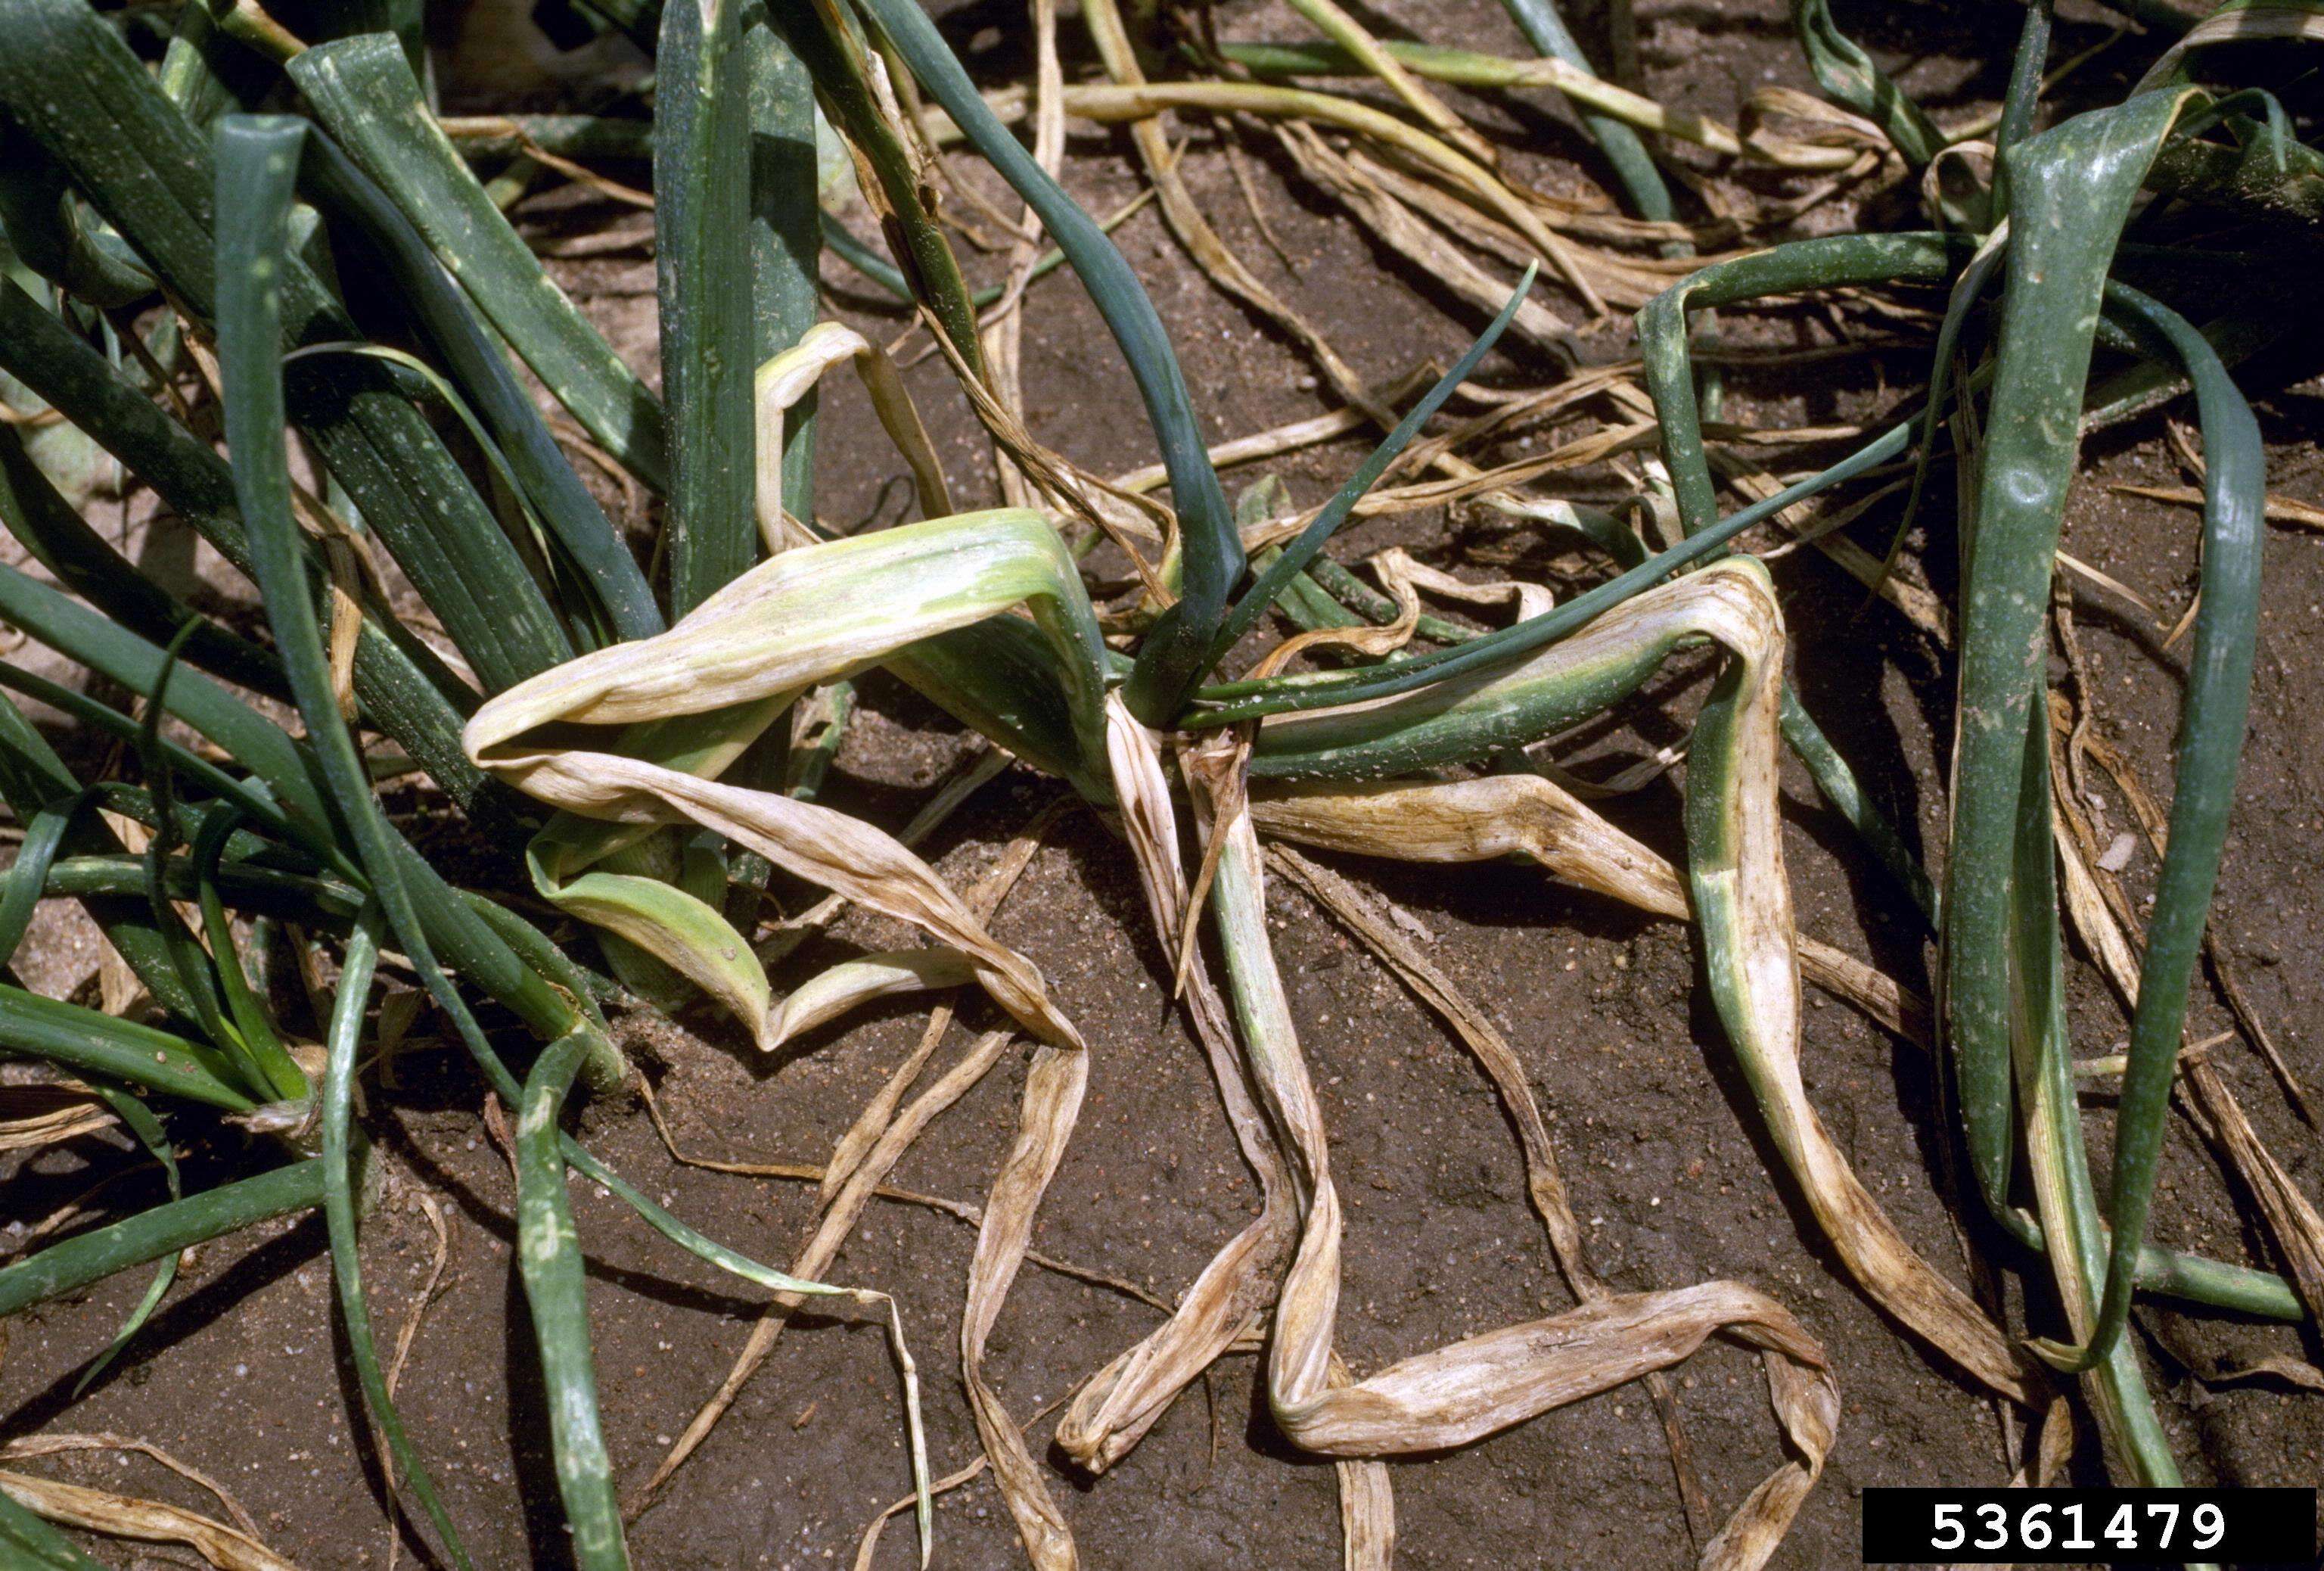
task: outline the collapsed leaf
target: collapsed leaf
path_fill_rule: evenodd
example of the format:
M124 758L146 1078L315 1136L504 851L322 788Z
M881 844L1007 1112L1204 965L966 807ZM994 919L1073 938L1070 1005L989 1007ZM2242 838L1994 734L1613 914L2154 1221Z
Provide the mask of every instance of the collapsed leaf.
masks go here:
M463 736L472 760L566 813L633 832L680 822L712 830L791 873L923 929L964 956L991 995L1043 1040L1078 1047L1079 1036L1050 1003L1038 971L995 938L924 862L883 831L817 804L722 783L712 778L802 688L860 670L918 642L1024 607L1048 645L1084 733L1100 737L1104 654L1071 557L1038 514L1003 509L786 550L736 579L663 634L594 652L518 685L479 708ZM797 1026L775 1016L763 969L724 917L691 893L656 881L583 870L622 835L555 837L536 867L552 897L670 964L742 1019L767 1049ZM660 735L692 742L677 766L613 753L523 745L516 739L552 722L669 727ZM706 741L677 719L721 711L738 717ZM844 982L826 989L817 1007L872 995ZM650 736L632 733L625 744L650 748Z

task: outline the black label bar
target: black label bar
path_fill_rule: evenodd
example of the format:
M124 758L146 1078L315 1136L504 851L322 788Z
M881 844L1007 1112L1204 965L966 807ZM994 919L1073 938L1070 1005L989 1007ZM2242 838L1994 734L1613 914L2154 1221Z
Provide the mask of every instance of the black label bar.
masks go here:
M1861 1495L1863 1560L1869 1564L1943 1564L2130 1565L2200 1560L2252 1567L2312 1567L2317 1562L2317 1491L2311 1488L2181 1489L2008 1489L1869 1488Z

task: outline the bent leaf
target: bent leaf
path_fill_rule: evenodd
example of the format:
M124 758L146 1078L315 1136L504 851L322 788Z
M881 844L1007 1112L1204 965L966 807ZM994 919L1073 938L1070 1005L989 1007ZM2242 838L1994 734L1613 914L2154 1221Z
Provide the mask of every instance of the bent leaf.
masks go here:
M1251 762L1253 774L1357 776L1406 772L1527 742L1602 708L1632 690L1682 643L1709 637L1733 653L1692 745L1687 790L1692 906L1704 930L1712 995L1771 1136L1840 1258L1879 1304L1995 1391L2021 1400L2029 1396L2026 1368L2007 1340L1970 1298L1915 1253L1858 1180L1807 1101L1798 1063L1799 968L1788 886L1778 836L1776 772L1784 633L1766 570L1751 559L1730 559L1625 603L1565 640L1517 664L1365 705L1277 716L1261 725ZM1646 870L1609 845L1580 864L1619 873L1609 893L1652 881Z
M1251 1073L1280 1130L1300 1179L1301 1239L1277 1307L1268 1361L1268 1400L1276 1420L1296 1444L1332 1456L1375 1457L1462 1445L1566 1403L1684 1360L1714 1331L1723 1331L1760 1351L1789 1455L1742 1502L1700 1562L1714 1571L1756 1571L1773 1552L1821 1470L1839 1418L1839 1392L1822 1350L1780 1305L1738 1282L1711 1282L1670 1292L1606 1297L1556 1316L1500 1328L1401 1361L1361 1381L1333 1380L1332 1364L1341 1287L1342 1212L1331 1175L1320 1104L1302 1057L1268 939L1259 849L1248 814L1235 809L1213 829L1224 842L1213 898Z
M816 804L718 782L714 777L798 691L908 652L913 643L1027 608L1053 679L1066 696L1085 757L1103 758L1105 652L1073 560L1047 522L1031 512L1001 509L786 550L739 578L664 634L591 652L509 690L477 711L463 739L473 759L544 802L622 829L553 845L536 864L545 893L670 964L745 1021L764 1048L782 1040L763 972L724 918L685 891L619 873L584 873L586 865L639 830L680 822L713 829L802 877L922 927L961 953L996 1000L1045 1041L1079 1045L1075 1030L1049 1002L1038 971L999 941L919 858L879 829ZM636 725L652 720L676 728L626 735L623 745L671 760L524 746L515 739L549 722ZM678 718L733 709L736 725L711 735ZM872 995L841 984L822 999Z

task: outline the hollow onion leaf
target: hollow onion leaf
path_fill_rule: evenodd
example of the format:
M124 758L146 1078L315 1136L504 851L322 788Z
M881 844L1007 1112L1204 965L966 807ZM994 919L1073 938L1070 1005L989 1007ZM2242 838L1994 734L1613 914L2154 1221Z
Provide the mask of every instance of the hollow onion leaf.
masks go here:
M336 1288L349 1351L367 1405L394 1461L399 1486L420 1504L451 1561L464 1571L474 1565L397 1413L377 1356L359 1265L357 1206L364 1151L352 1119L358 1053L367 1001L378 957L378 913L374 903L361 912L346 943L327 1033L327 1061L320 1104L320 1152L324 1206Z
M210 815L191 846L191 868L213 964L237 1038L256 1068L259 1082L281 1102L304 1102L310 1093L306 1077L286 1049L244 973L216 876L227 837L235 832L240 816L230 809Z
M1410 409L1297 536L1289 541L1224 618L1205 660L1205 668L1213 667L1316 557L1360 498L1480 362L1517 313L1537 273L1539 264L1530 263L1506 306L1454 365Z
M571 1083L595 1048L586 1033L576 1032L553 1042L540 1054L525 1083L515 1134L519 1270L531 1313L543 1380L558 1485L570 1529L574 1557L581 1571L624 1571L630 1563L600 1416L588 1326L585 1269L567 1187L566 1166L557 1121Z
M5 892L0 894L0 969L13 977L13 962L34 915L49 875L59 853L81 814L95 804L98 793L84 789L60 802L40 808L23 820L17 855L9 870Z
M1669 221L1677 216L1667 188L1639 132L1625 122L1582 106L1577 109L1582 123L1614 171L1638 217L1654 221ZM1597 73L1564 23L1554 0L1503 0L1507 10L1538 54L1562 60L1584 72Z
M200 319L213 319L217 303L213 247L237 226L217 221L218 178L208 148L106 20L80 0L0 0L0 27L11 46L0 54L0 104L66 168L78 189L138 253L168 291ZM421 415L361 366L334 364L318 370L296 413L327 467L352 497L366 525L385 542L483 681L498 688L555 662L571 651L540 589L443 443ZM309 265L286 253L281 261L282 322L290 342L344 341L355 336L352 324ZM228 186L226 209L238 208L240 199Z
M2054 0L2034 0L2027 7L2005 95L2003 112L1993 134L1996 174L1990 196L1988 224L2008 211L2008 192L2002 162L2006 152L2032 134L2044 82L2044 73L2054 21ZM1930 396L1932 406L1937 401L1933 387Z
M195 1001L180 984L170 956L170 943L143 897L142 871L132 883L81 895L83 908L157 1002L181 1019L195 1019ZM21 822L30 827L42 814L78 798L82 787L6 694L0 691L0 796ZM67 856L118 855L124 848L111 828L93 816L73 818L57 849Z
M247 1113L257 1104L227 1059L215 1049L171 1032L43 997L13 986L0 985L0 1043L14 1053L43 1059L79 1072L134 1085L234 1113Z
M493 1088L512 1104L525 1097L437 958L438 949L557 1045L535 1066L535 1086L553 1086L559 1101L576 1070L608 1090L625 1081L628 1066L575 995L523 964L488 921L456 895L387 824L336 703L315 611L299 568L298 530L291 515L279 356L280 278L304 123L281 117L227 116L217 127L219 181L244 198L240 223L220 228L217 274L223 290L219 355L237 493L250 526L254 565L319 768L397 940ZM553 1109L546 1123L562 1160L613 1191L665 1236L724 1271L788 1291L841 1291L798 1282L704 1236L656 1204L574 1141L556 1133ZM548 1313L560 1320L555 1338L560 1379L571 1378L574 1354L586 1361L586 1327L551 1288ZM591 1515L592 1543L603 1542L603 1516ZM617 1513L610 1553L620 1552ZM547 1261L556 1281L565 1264ZM534 1230L531 1242L561 1235ZM539 1063L551 1063L552 1073L541 1080Z
M310 48L288 67L320 120L426 238L435 256L576 421L650 490L664 494L669 485L666 436L659 402L549 277L426 107L407 63L389 41L372 35Z
M137 1096L117 1086L99 1085L98 1095L163 1170L171 1202L183 1198L182 1183L174 1147L159 1118ZM75 1382L72 1394L76 1400L111 1365L151 1317L175 1281L180 1256L174 1253L162 1256L145 1293L132 1309L106 1349L92 1361Z
M316 1207L323 1197L319 1159L308 1159L180 1200L156 1206L136 1215L54 1244L0 1271L0 1317L78 1289L113 1274L277 1216Z
M2156 93L2066 122L2011 152L2012 236L1975 536L1969 544L1962 607L1960 745L1947 887L1948 979L1963 1114L1974 1174L1990 1206L2006 1206L2009 1167L2010 963L2005 938L2024 745L2036 697L2025 672L2046 670L2037 658L2063 500L2076 459L2076 424L2107 269L2144 168L2182 106L2180 94Z
M239 570L247 574L250 558L229 468L218 455L128 384L94 351L13 283L0 279L0 367L23 382L153 488L161 498ZM468 764L456 742L459 725L476 696L422 642L374 606L367 606L353 663L355 691L368 718L398 742L466 811L490 823L502 791Z
M190 661L240 685L277 698L288 697L278 663L271 654L203 617L136 568L82 519L33 458L17 428L0 429L0 522L60 581L111 617L156 642L167 642L189 622L196 628L186 647Z
M1862 47L1841 32L1831 14L1829 0L1792 0L1793 24L1810 67L1820 86L1835 99L1879 124L1905 162L1916 168L1928 164L1947 140L1919 107L1882 71Z
M2167 340L2193 379L2206 454L2200 596L2180 735L2167 850L2157 879L2116 1119L2111 1198L2112 1232L2104 1297L2084 1345L2069 1362L2084 1367L2106 1355L2126 1324L2139 1247L2144 1240L2184 1025L2190 984L2201 947L2239 772L2256 645L2265 491L2263 443L2257 423L2209 345L2179 314L2118 282L2107 291Z
M825 226L820 207L815 96L804 65L787 39L774 27L763 0L754 0L744 8L742 45L750 105L750 222L754 337L752 363L757 368L797 345L815 327L820 311L819 258ZM785 506L798 518L813 517L815 394L811 388L795 404L784 422L780 457Z
M1674 573L1720 553L1728 542L1752 527L1830 486L1844 483L1897 456L1910 447L1911 427L1899 424L1826 469L1746 508L1548 612L1461 644L1404 661L1348 672L1304 673L1210 685L1195 693L1196 706L1177 719L1183 728L1208 728L1263 716L1340 707L1409 692L1453 677L1494 668L1572 634L1608 610Z
M2029 1174L2043 1222L2043 1238L2070 1335L2083 1337L2092 1326L2104 1270L2102 1224L2083 1141L2079 1102L2071 1069L2059 917L2048 737L2030 729L2024 742L2023 784L2013 853L2012 925L2006 937L2015 974L2012 1003L2021 1024L2010 1044L2023 1109ZM2126 1467L2143 1487L2175 1487L2181 1477L2130 1339L2119 1337L2082 1382L2110 1472Z
M751 208L752 135L743 33L743 0L708 0L704 4L665 6L656 61L659 88L655 121L656 249L664 387L669 405L672 467L669 504L665 521L670 612L681 618L752 566L760 550L752 513L754 478L752 378L758 364Z
M2062 1053L2063 1003L2052 842L2043 643L2052 562L2078 452L2078 422L2107 274L2133 201L2154 155L2193 95L2157 90L2069 120L2009 151L2011 240L1973 534L1966 543L1953 812L1944 926L1947 995L1963 1123L1978 1188L1997 1215L2007 1209L2012 1150L2013 1064L2026 1096L2053 1096L2042 1056ZM2085 1367L2111 1457L2148 1484L2172 1482L2177 1474L2117 1318L2115 1335L2070 1363ZM2061 1293L2070 1308L2094 1296L2085 1274L2098 1227L2084 1177L2036 1170L2037 1193ZM2048 1113L2043 1160L2072 1169L2080 1140L2071 1095ZM2159 1132L2133 1126L2127 1104L2116 1134L2137 1151ZM2167 1086L2184 992L2172 1011L2160 1072ZM2142 1081L2154 1073L2155 1023L2144 1022ZM2135 1231L2119 1257L2125 1295L2138 1241ZM2216 864L2217 841L2200 874L2203 895ZM2144 1224L2144 1195L2130 1196L2133 1219ZM2207 901L2199 901L2191 920L2200 934ZM2099 1328L2087 1314L2073 1329Z
M1968 253L1969 244L1956 237L1928 233L1889 236L1844 236L1793 243L1705 268L1649 303L1637 314L1641 348L1683 529L1691 535L1713 526L1717 515L1713 481L1701 432L1700 411L1686 340L1689 310L1730 303L1768 293L1905 279L1941 278ZM1809 769L1821 795L1844 818L1932 920L1937 904L1929 878L1895 828L1866 795L1852 771L1787 686L1784 691L1783 722L1786 741Z
M222 900L231 909L254 910L270 917L306 921L326 929L344 925L361 906L361 893L345 883L232 860L219 868L215 881ZM47 897L86 898L92 895L143 894L146 881L143 859L119 855L75 855L51 862L41 887ZM199 892L184 859L172 859L164 868L164 884L171 900L198 900ZM21 862L0 877L9 890L18 887L19 873L30 873Z
M770 7L769 19L778 34L807 66L820 104L873 179L866 195L883 206L882 219L892 249L913 282L906 285L906 297L925 300L947 340L974 372L982 374L982 360L974 305L946 235L922 200L919 169L866 80L869 69L861 42L839 10L818 0L796 0Z
M1144 289L1103 230L1049 176L992 114L932 23L912 0L860 0L921 83L1039 217L1084 284L1119 345L1139 392L1171 485L1184 551L1180 599L1149 632L1125 695L1148 723L1166 722L1201 676L1245 560L1243 548L1191 403L1174 351Z
M530 506L572 563L612 629L621 636L646 636L663 625L641 570L555 441L538 410L511 372L498 347L476 319L466 298L404 215L325 134L311 129L303 142L300 189L320 207L355 224L376 253L397 294L466 403L490 435ZM536 293L546 289L545 274L537 281Z
M154 282L150 273L99 242L84 223L72 200L66 173L32 137L0 121L0 226L5 226L9 248L22 263L67 294L93 306L108 309L125 307L153 292Z

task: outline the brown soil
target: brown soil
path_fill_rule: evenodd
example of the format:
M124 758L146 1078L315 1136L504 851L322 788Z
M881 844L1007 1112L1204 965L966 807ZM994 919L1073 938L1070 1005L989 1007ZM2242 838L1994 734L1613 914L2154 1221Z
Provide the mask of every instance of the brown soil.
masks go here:
M1855 1563L1858 1491L1872 1484L1999 1483L2010 1468L1994 1408L1873 1309L1835 1264L1760 1138L1702 988L1692 936L1509 866L1435 872L1343 861L1434 934L1429 952L1489 1012L1532 1067L1599 1269L1626 1290L1739 1277L1784 1300L1832 1354L1845 1405L1838 1446L1775 1564L1801 1568ZM76 1402L72 1384L144 1288L134 1272L16 1320L0 1369L0 1433L118 1430L210 1470L254 1512L276 1548L317 1568L384 1564L380 1478L338 1344L318 1218L207 1247L131 1352ZM1274 890L1277 942L1351 1202L1341 1349L1358 1370L1568 1303L1527 1207L1513 1138L1484 1080L1438 1022L1297 892ZM1177 1017L1122 847L1088 814L1057 825L997 924L1047 975L1094 1050L1088 1105L1036 1230L1036 1248L1176 1294L1256 1206L1198 1053ZM474 1079L436 1058L371 1119L393 1168L445 1200L453 1236L450 1287L429 1312L401 1390L403 1412L483 1563L565 1563L524 1307L511 1266L512 1183L477 1114ZM864 1522L908 1488L896 1381L876 1324L802 1316L713 1437L632 1529L639 1565L674 1568L847 1564ZM1400 1565L1683 1566L1694 1558L1652 1409L1631 1386L1457 1451L1395 1465ZM2324 664L2324 541L2272 531L2253 732L2215 924L2303 1080L2324 1086L2324 978L2297 957L2324 950L2324 915L2307 894L2324 875L2324 716L2303 700ZM1326 1566L1340 1554L1333 1469L1291 1450L1267 1419L1252 1359L1229 1358L1110 1476L1048 1475L1090 1566ZM580 1184L605 1419L619 1478L641 1480L723 1375L758 1305ZM1781 561L1800 690L1894 817L1940 847L1950 699L1939 652L1812 551ZM899 1007L767 1061L716 1021L623 1021L687 1151L727 1160L816 1161L918 1036L922 1016ZM1296 273L1268 254L1208 132L1197 132L1185 170L1228 241L1371 375L1455 354L1479 321L1365 242L1250 136L1259 190ZM1837 1003L1812 996L1804 1047L1811 1094L1870 1188L1928 1258L1965 1272L1929 1062ZM2200 1377L2303 1348L2292 1331L2150 1306L2137 1332L2190 1482L2314 1483L2324 1406L2264 1383L2213 1389ZM1204 416L1224 437L1322 409L1310 366L1204 281L1148 210L1118 235L1171 328ZM932 1211L884 1204L870 1212L832 1275L897 1294L926 1382L930 1451L941 1474L975 1455L955 1347L971 1231ZM1060 273L1033 290L1023 373L1035 430L1102 473L1148 458L1127 377L1078 286ZM2067 549L2178 615L2194 585L2194 515L2110 494L2107 480L2178 481L2152 425L2095 446L2069 511ZM1802 776L1787 779L1790 864L1804 931L1871 958L1924 992L1934 951ZM1028 1266L992 1342L991 1377L1020 1415L1046 1405L1156 1323L1139 1302ZM1658 3L1637 7L1650 89L1722 114L1763 80L1808 87L1776 1ZM584 1118L594 1149L713 1235L780 1262L811 1215L806 1187L673 1166L640 1112L595 1106ZM2110 736L2164 790L2185 649L2164 652L2142 615L2080 585L2078 611ZM892 827L962 753L957 728L893 684L875 679L840 766L837 800ZM1680 1371L1681 1404L1718 1516L1731 1509L1777 1455L1757 1361L1715 1343ZM1991 100L2005 6L1960 5L1872 41L1944 116ZM1734 378L1738 420L1855 419L1923 374L1913 355L1783 365ZM1012 1132L1022 1064L1014 1059L932 1127L894 1175L901 1187L979 1201ZM2156 1232L2169 1244L2272 1264L2199 1139L2182 1122L2172 1129ZM821 511L840 521L897 513L896 467L856 388L832 382L820 433ZM1019 770L985 790L930 846L940 872L964 886L1059 786ZM1556 572L1526 539L1458 510L1351 530L1342 560L1395 542L1448 565L1516 548L1526 577ZM2318 388L2255 367L2277 492L2320 502ZM365 1267L385 1335L409 1314L433 1250L418 1208L391 1202L368 1228ZM1021 1563L1009 1516L984 1480L945 1496L936 1517L940 1564L971 1568ZM2270 1145L2312 1195L2324 1181L2320 1148L2245 1045L2218 1056ZM563 269L629 355L651 361L651 263L629 258ZM1683 661L1581 756L1618 758L1681 737L1707 667ZM9 1215L33 1220L130 1160L91 1140L7 1175ZM910 374L963 496L989 494L987 448L935 360ZM1519 161L1553 190L1575 188L1584 150L1557 113L1483 111L1538 152ZM1098 212L1133 191L1126 142L1075 134L1066 183ZM982 73L1022 77L1013 8L977 5L946 21ZM204 1505L180 1480L114 1458L42 1461L44 1472ZM1616 822L1677 856L1677 788L1667 780L1608 807ZM2120 1040L2123 1014L2077 957L2075 1027L2084 1052ZM37 971L67 986L93 963L78 916L53 912ZM860 916L790 964L779 986L850 950L909 940ZM1361 451L1347 442L1277 466L1300 498L1320 498ZM825 270L840 312L890 337L903 321L835 260ZM549 198L526 210L557 234L638 223L619 209ZM1828 322L1795 310L1732 325L1769 345L1829 342ZM1479 45L1521 52L1495 6L1463 8ZM1222 14L1233 36L1296 36L1286 12ZM1442 39L1443 19L1406 0L1375 19ZM1512 385L1554 374L1522 349L1491 365ZM1939 506L1928 571L1945 589L1951 530ZM899 1520L877 1564L910 1564L909 1522ZM2207 994L2191 1025L2200 1037L2233 1023ZM116 1204L154 1197L150 1173L108 1191ZM222 1139L192 1177L208 1182L234 1153Z

